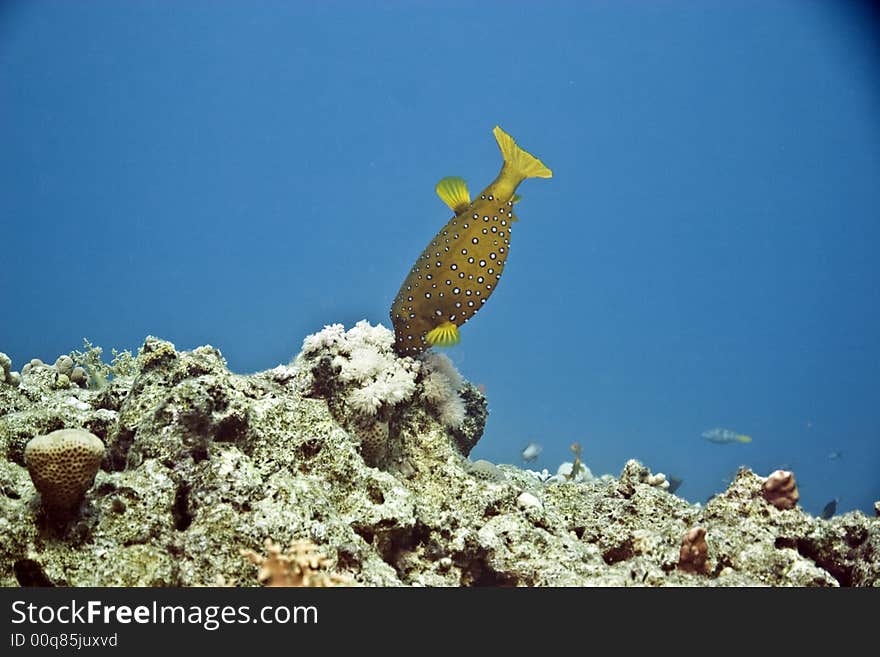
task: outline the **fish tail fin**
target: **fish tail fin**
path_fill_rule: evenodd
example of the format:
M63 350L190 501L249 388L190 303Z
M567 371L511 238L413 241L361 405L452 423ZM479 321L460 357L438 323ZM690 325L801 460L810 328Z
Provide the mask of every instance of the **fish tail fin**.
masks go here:
M493 132L506 164L511 167L516 174L524 179L533 177L544 178L552 178L552 171L538 159L517 145L514 139L497 125Z
M748 435L740 434L737 436L737 440L742 443L748 443L752 442L752 437Z

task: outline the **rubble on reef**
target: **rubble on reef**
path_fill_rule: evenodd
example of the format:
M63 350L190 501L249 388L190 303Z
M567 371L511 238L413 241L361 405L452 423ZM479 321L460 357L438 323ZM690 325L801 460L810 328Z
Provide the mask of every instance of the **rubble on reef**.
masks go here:
M293 363L247 376L230 373L220 352L209 345L182 352L164 340L148 337L136 356L103 366L92 352L74 352L51 367L35 363L14 377L4 359L0 384L0 586L187 586L284 582L390 586L880 586L880 519L853 511L824 521L797 508L779 508L765 499L766 479L743 468L725 492L698 506L669 493L647 467L631 459L617 478L540 477L514 466L467 459L487 420L486 401L481 392L460 378L446 358L398 358L390 331L361 322L348 331L336 324L308 338ZM92 487L69 517L47 513L26 469L24 450L31 439L60 429L81 429L97 436L107 448ZM58 382L75 367L88 369L91 385Z

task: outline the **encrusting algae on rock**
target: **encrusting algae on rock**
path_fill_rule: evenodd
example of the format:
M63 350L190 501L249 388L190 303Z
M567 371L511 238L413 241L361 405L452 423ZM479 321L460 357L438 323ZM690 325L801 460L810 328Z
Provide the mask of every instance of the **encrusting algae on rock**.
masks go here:
M456 213L430 242L416 261L394 300L390 313L396 336L395 349L401 355L417 355L432 346L450 346L459 342L458 328L471 318L486 302L497 286L509 254L511 227L517 219L513 212L513 204L519 200L514 191L527 177L550 178L553 173L541 161L517 145L512 137L497 126L493 131L505 161L496 179L472 201L465 183L460 177L443 178L436 187L437 194Z
M629 461L618 478L542 478L512 465L471 462L465 455L482 434L486 400L443 359L433 362L396 355L390 330L363 322L348 330L337 324L307 338L293 363L246 376L230 373L220 352L209 345L181 352L168 342L148 337L128 371L114 371L105 388L57 388L45 368L31 368L17 385L0 385L0 586L197 586L226 581L243 585L307 583L293 563L297 558L315 573L307 582L377 586L585 586L865 586L880 585L880 519L852 511L823 521L798 508L779 508L765 497L765 479L743 468L728 488L704 506L691 504L651 482L658 478L637 461ZM108 448L93 483L71 518L47 522L24 462L24 445L35 436L66 428L82 428L96 435ZM382 424L381 456L371 465L360 426ZM268 538L277 547L260 557ZM294 546L283 559L280 546Z

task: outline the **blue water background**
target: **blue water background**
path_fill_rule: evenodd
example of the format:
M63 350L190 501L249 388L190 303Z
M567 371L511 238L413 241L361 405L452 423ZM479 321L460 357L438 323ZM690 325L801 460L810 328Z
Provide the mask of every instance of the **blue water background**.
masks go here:
M535 467L555 470L577 440L593 473L617 473L629 457L685 480L679 493L694 502L720 491L740 463L764 474L777 467L793 468L808 512L838 497L841 510L870 508L880 496L880 275L880 66L877 19L865 4L761 0L757 2L462 2L295 2L4 2L0 9L0 345L18 368L33 356L50 362L89 340L104 347L136 350L148 333L171 340L181 349L208 343L220 348L234 371L251 372L291 360L304 336L330 323L388 322L388 308L411 263L450 214L432 191L439 177L461 174L476 192L496 175L501 161L490 130L498 123L554 169L553 180L526 180L504 279L486 307L461 330L462 343L449 353L467 378L485 387L492 415L473 457L513 463L530 440L545 446ZM753 435L749 445L711 445L699 435L716 426Z

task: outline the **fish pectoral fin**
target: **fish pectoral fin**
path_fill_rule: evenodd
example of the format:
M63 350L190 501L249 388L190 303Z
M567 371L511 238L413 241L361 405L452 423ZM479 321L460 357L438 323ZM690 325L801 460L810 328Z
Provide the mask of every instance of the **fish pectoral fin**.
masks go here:
M449 347L459 343L460 339L459 333L457 327L454 323L447 321L428 332L425 337L428 344L432 346Z
M450 176L442 179L438 182L435 189L440 198L458 215L472 202L465 182L461 177Z

